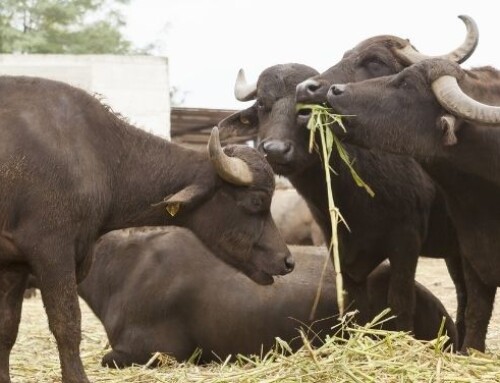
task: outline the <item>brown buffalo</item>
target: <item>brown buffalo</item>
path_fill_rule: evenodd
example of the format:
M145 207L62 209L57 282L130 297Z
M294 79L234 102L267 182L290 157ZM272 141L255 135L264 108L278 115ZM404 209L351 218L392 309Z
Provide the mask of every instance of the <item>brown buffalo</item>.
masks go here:
M412 46L408 40L389 35L381 35L364 40L353 48L347 51L339 62L320 74L315 75L299 84L296 90L296 100L301 103L326 103L326 94L332 84L354 82L397 73L412 63L430 58L428 56L420 53ZM463 341L465 330L465 309L467 297L460 257L449 255L458 254L457 241L449 246L446 239L456 235L442 225L443 219L443 199L441 196L433 208L438 213L430 217L428 234L423 251L426 255L440 255L445 257L450 274L455 284L457 295L457 317L456 321L461 341ZM478 43L479 32L476 24L473 19L466 15L458 16L464 23L467 29L467 34L463 43L451 52L440 57L460 63L464 62L474 51ZM302 110L297 116L299 123L305 124L310 116ZM359 160L363 161L363 150L359 148L351 148L351 152ZM448 227L453 225L446 223Z
M122 230L108 233L98 241L95 251L95 260L88 276L79 286L79 293L103 323L112 349L102 359L102 365L123 367L136 363L145 364L155 352L160 351L169 354L180 361L188 359L198 347L202 349L201 362L224 359L230 355L242 354L247 355L265 353L274 345L276 336L286 340L295 351L302 344L297 329L304 328L315 344L319 344L337 322L338 309L335 304L335 284L332 267L329 262L324 285L314 321L309 319L322 269L327 256L326 249L317 247L290 247L296 261L296 270L288 276L279 279L270 287L259 286L217 259L189 230L173 227ZM457 339L455 326L440 301L421 285L415 282L417 310L414 315L416 337L425 340L434 339L438 333L441 322L445 317L445 329L454 345ZM390 272L388 264L378 266L368 279L368 297L370 316L380 313L387 305ZM394 322L388 322L386 328L394 330Z
M80 313L76 288L78 280L82 280L91 265L93 244L98 237L114 229L133 226L174 224L190 228L221 259L242 271L256 282L267 285L273 282L273 275L285 274L293 270L293 260L271 217L269 209L274 188L274 177L271 169L258 151L242 146L220 147L217 129L213 130L208 153L200 153L180 147L136 128L119 118L96 99L83 91L63 83L38 78L22 77L0 77L0 297L0 383L9 382L9 355L15 341L20 319L22 298L28 274L33 272L39 283L51 330L56 338L60 357L63 383L88 382L79 355L80 333Z
M349 130L344 139L369 147L375 147L388 151L412 155L421 162L444 191L454 225L457 231L464 262L464 271L467 290L466 331L462 351L472 348L484 351L487 328L491 315L496 290L500 283L500 212L498 200L500 195L500 107L483 104L500 105L500 72L490 67L478 68L468 71L462 70L456 63L440 59L421 61L395 75L344 85L333 85L328 93L328 102L339 113L356 115L345 120Z

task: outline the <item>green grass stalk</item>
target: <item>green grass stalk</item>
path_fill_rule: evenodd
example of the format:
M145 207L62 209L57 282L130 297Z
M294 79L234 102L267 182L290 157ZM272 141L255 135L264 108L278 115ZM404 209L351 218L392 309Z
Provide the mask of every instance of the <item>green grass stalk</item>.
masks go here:
M345 311L345 305L343 281L338 243L338 223L343 222L349 230L349 228L335 204L331 184L331 172L335 173L330 164L330 158L334 148L337 150L340 158L348 167L354 180L358 186L363 187L371 196L375 195L369 186L364 183L355 170L347 152L343 147L331 128L333 124L338 124L345 132L345 128L342 122L342 116L334 114L329 108L321 105L313 105L297 104L297 110L303 109L307 109L311 111L311 115L307 127L310 131L309 144L309 151L316 150L322 159L325 176L325 182L327 190L327 195L331 226L331 240L329 246L329 254L334 266L334 270L336 274L337 302L341 318ZM318 299L320 292L321 282L311 314L312 317L316 309ZM320 149L316 143L316 132L319 136L320 140Z

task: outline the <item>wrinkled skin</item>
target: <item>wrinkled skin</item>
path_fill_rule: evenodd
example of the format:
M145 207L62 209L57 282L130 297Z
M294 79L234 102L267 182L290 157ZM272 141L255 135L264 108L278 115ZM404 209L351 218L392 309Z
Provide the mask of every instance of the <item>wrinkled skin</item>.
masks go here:
M97 100L83 91L65 84L44 79L24 77L0 77L0 108L2 112L0 129L0 313L0 383L9 383L9 357L17 335L23 294L29 272L38 279L50 326L58 346L64 383L88 383L79 354L80 334L80 313L76 288L77 282L85 277L92 262L92 247L97 238L110 230L134 226L175 224L191 228L205 244L224 261L242 271L257 283L271 284L275 275L285 274L293 270L293 260L271 217L269 208L274 188L273 173L261 154L250 148L233 146L226 149L227 154L241 159L251 171L253 181L244 187L224 181L215 170L207 154L185 149L133 127L117 117ZM178 211L173 217L166 215L165 206L178 207Z
M103 323L112 349L102 358L102 364L111 367L126 367L133 363L144 364L158 351L167 353L181 362L190 358L197 347L203 349L200 362L224 359L230 355L247 355L265 353L273 347L276 337L286 340L294 351L303 344L296 329L303 328L313 345L319 345L337 321L338 309L335 303L336 288L332 266L328 264L321 296L313 321L309 318L318 287L318 279L327 255L324 247L290 247L297 262L296 270L285 278L279 278L271 288L257 285L220 261L187 229L175 227L127 229L108 233L98 241L95 251L95 261L89 275L79 286L79 293ZM444 316L445 329L455 347L457 338L455 326L440 301L421 285L415 282L417 309L414 317L416 338L426 340L435 339ZM390 267L383 263L368 278L368 296L370 317L380 313L387 305L390 274ZM384 328L394 330L394 321L389 321Z
M468 296L466 312L466 331L462 349L464 353L469 347L484 351L487 328L497 287L500 286L500 211L498 201L500 190L500 162L498 158L498 148L500 144L499 126L486 126L456 117L456 130L457 142L451 145L444 135L440 122L442 117L451 114L440 106L431 89L432 82L442 75L450 75L457 78L463 91L478 101L491 104L500 105L500 73L491 68L477 68L466 72L454 63L441 60L429 60L413 65L396 75L333 87L328 93L328 102L337 112L357 115L347 121L349 134L344 139L362 145L414 156L421 162L444 191L451 215L459 237L461 251L464 257L464 269Z
M444 203L434 184L413 159L369 151L352 146L345 146L353 158L358 173L375 192L375 199L356 186L347 168L335 154L329 164L338 172L338 176L331 176L335 202L352 231L350 233L343 225L339 225L339 234L343 273L349 297L362 313L366 313L366 278L373 269L385 259L390 259L394 271L391 277L389 296L389 305L398 316L397 323L400 329L413 330L414 294L413 283L418 254L457 259L458 252L456 235L448 217ZM308 153L309 133L302 123L310 117L296 114L295 91L296 85L317 73L314 69L298 64L287 64L269 67L258 78L255 104L248 108L229 117L220 123L221 133L246 135L251 131L259 133L259 150L264 152L274 171L288 177L292 184L305 199L329 243L331 236L331 226L324 179L324 170L317 153ZM360 322L370 319L361 317Z

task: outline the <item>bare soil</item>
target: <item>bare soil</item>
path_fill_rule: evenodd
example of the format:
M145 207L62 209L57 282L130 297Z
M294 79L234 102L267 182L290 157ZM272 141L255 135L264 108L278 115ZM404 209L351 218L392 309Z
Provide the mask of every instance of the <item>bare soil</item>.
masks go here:
M447 271L444 260L438 259L420 258L417 273L416 279L431 291L439 298L453 318L455 318L456 312L456 298L454 286ZM500 353L500 292L497 291L494 310L492 316L488 330L487 339L487 350L493 352Z

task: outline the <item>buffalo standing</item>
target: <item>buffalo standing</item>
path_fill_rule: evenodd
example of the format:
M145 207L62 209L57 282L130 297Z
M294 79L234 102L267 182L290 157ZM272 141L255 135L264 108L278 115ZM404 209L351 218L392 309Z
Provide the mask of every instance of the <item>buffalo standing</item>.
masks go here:
M412 155L421 162L444 191L452 219L458 234L463 261L468 300L465 315L465 337L462 347L464 353L470 347L484 352L486 335L497 287L500 286L500 213L498 201L500 193L500 158L498 151L500 144L500 107L485 104L500 105L500 72L490 67L478 68L468 71L462 70L456 63L440 59L432 59L417 63L395 75L344 85L332 85L327 97L330 104L337 112L344 114L356 114L354 118L345 119L349 130L344 139L369 147L375 147L388 151Z
M216 129L211 138L209 155L182 148L136 128L119 118L93 97L81 90L59 82L29 77L0 77L0 228L0 383L9 383L9 356L16 339L21 312L22 298L28 274L33 272L39 283L51 330L56 338L61 364L63 383L88 383L79 354L80 335L80 313L77 294L77 282L84 278L92 262L92 247L97 238L111 230L133 226L174 224L190 228L216 254L226 262L238 268L259 284L273 283L272 275L289 273L293 268L293 260L270 215L269 208L274 188L274 177L264 158L251 148L234 146L221 150Z

